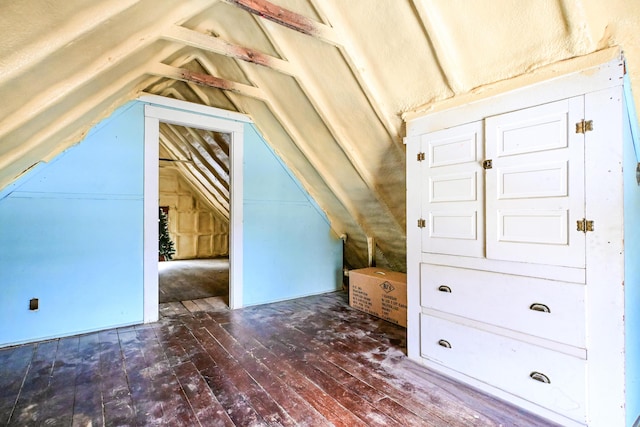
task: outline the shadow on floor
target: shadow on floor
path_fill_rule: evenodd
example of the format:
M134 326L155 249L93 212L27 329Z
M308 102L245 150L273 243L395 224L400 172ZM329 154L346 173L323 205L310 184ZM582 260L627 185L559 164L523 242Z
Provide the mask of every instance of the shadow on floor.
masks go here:
M158 267L159 275L159 303L178 302L216 297L222 297L228 304L229 286L229 261L227 257L217 259L207 259L177 260L160 262Z

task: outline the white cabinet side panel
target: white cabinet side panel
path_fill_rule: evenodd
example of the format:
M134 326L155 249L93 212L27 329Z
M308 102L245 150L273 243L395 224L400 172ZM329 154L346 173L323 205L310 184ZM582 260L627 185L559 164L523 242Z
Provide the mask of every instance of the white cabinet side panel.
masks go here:
M585 95L585 114L589 120L593 120L593 130L585 134L586 176L587 195L586 206L586 217L594 222L594 232L588 233L586 241L587 277L587 311L590 315L587 347L589 362L590 425L625 425L624 410L625 399L624 324L624 250L622 147L622 87Z
M632 425L640 415L640 311L638 305L640 301L640 263L638 259L640 252L640 222L636 220L640 217L640 187L636 179L637 158L634 149L634 144L631 119L635 121L637 116L630 113L635 109L627 103L633 102L625 91L625 101L624 136L624 231L625 253L625 342L626 364L626 413L627 425ZM625 82L625 86L630 83Z
M421 147L419 137L410 137L405 139L407 160L406 165L407 172L406 187L407 231L407 349L408 357L414 360L419 360L419 329L420 325L419 318L421 310L420 305L420 273L419 269L421 250L421 229L416 225L421 216L420 179L420 170L424 162L418 162L417 157Z

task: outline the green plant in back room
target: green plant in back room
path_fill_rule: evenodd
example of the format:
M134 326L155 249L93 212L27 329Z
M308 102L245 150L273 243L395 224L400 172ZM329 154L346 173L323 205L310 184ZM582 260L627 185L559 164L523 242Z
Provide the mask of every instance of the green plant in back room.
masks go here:
M168 217L164 210L160 208L159 211L159 256L160 260L171 260L176 251L174 244L169 234L168 223Z

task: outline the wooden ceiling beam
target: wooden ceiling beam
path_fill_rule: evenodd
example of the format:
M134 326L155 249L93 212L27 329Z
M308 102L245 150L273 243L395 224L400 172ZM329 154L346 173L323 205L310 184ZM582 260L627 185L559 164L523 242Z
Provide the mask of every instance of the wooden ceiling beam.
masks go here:
M295 75L296 71L289 62L273 56L265 54L259 51L230 43L220 38L207 35L178 25L174 25L163 34L163 38L169 41L180 43L189 46L206 51L222 55L254 64L266 67L291 76Z
M303 34L311 36L332 44L336 46L340 45L340 39L333 28L325 24L313 20L297 13L276 5L266 0L222 0L227 3L236 6L253 14Z
M207 74L195 72L187 69L175 67L161 63L156 63L147 70L149 74L176 80L180 80L186 82L191 82L199 85L211 87L262 100L266 99L265 98L263 91L256 87L220 78Z

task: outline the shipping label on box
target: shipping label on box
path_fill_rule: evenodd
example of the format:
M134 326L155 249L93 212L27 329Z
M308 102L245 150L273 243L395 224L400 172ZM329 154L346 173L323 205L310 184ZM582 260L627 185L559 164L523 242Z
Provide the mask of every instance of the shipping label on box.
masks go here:
M407 321L407 307L406 274L400 273L378 268L373 267L349 271L349 302L350 306L396 324L406 327Z

